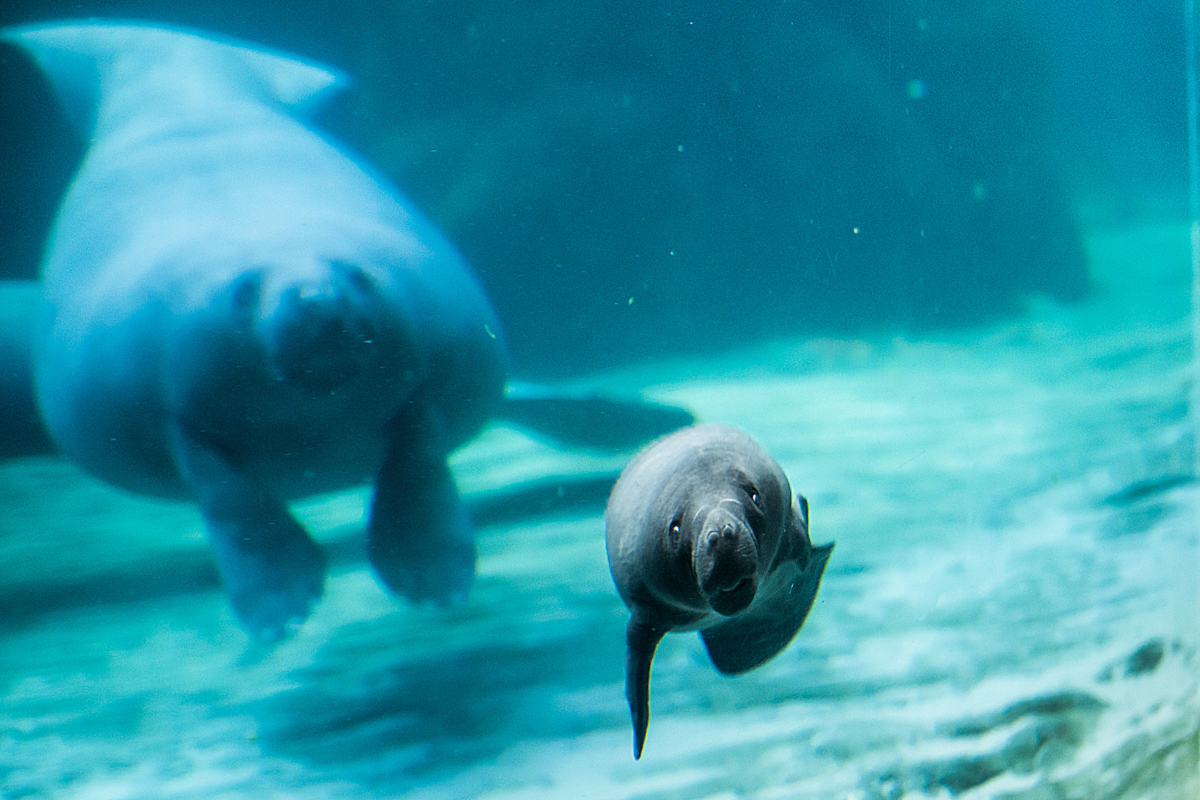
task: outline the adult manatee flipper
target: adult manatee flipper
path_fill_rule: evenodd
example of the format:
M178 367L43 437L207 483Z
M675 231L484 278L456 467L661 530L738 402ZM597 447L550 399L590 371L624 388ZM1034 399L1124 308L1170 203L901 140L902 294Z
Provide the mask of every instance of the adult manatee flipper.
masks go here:
M417 603L428 602L439 604L465 600L474 579L476 554L473 525L466 505L460 496L443 453L423 445L424 438L411 435L397 435L376 480L368 527L368 556L376 573L391 591ZM403 423L435 427L438 423L432 414L426 414L420 422L407 421Z
M176 459L185 481L189 484L205 522L208 537L225 591L242 626L256 639L265 643L279 640L304 621L323 591L327 557L290 513L286 505L228 462L228 458L200 436L176 427L173 437Z

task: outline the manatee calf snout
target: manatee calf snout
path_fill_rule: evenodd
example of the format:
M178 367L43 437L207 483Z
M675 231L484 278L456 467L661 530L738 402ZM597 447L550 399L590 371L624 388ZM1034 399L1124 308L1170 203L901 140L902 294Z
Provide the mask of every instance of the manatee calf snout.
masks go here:
M752 529L744 520L722 507L711 512L705 520L695 553L694 564L701 592L715 612L727 616L738 613L750 605L757 590L759 561L757 544Z

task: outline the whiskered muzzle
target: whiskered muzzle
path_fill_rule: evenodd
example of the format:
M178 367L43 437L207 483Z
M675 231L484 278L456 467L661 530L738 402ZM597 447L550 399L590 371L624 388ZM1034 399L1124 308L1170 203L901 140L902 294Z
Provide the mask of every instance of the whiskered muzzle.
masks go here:
M363 288L335 273L330 279L297 283L282 290L268 320L269 332L266 339L270 369L274 377L314 393L329 393L358 376L379 356L380 333L370 296Z
M743 517L732 513L724 504L708 514L697 541L694 553L694 564L701 593L716 612L728 616L744 610L753 601L758 585L758 547L753 531Z

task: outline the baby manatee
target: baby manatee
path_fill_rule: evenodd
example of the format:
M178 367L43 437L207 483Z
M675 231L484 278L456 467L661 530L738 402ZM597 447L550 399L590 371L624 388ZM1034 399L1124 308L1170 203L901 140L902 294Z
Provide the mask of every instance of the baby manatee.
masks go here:
M781 468L748 434L722 425L701 425L680 430L651 445L632 461L613 488L606 510L607 552L615 585L632 614L627 630L626 691L633 718L635 759L641 756L649 719L649 681L652 660L658 643L668 632L698 630L718 671L734 676L759 666L783 650L801 628L812 606L833 545L813 546L808 534L808 502L800 495L793 498L789 481Z

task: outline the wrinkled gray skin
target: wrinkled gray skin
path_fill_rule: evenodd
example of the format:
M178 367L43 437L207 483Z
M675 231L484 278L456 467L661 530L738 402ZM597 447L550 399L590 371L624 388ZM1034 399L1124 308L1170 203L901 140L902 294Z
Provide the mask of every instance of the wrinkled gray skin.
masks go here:
M789 481L777 463L747 434L726 426L704 425L681 430L648 447L625 469L610 496L606 514L607 546L610 568L619 593L632 612L627 631L626 691L633 717L635 758L640 758L648 725L650 669L656 646L667 632L699 630L714 664L723 674L739 674L758 666L785 649L802 625L813 603L833 544L814 547L809 537L807 500L799 496L793 499Z

